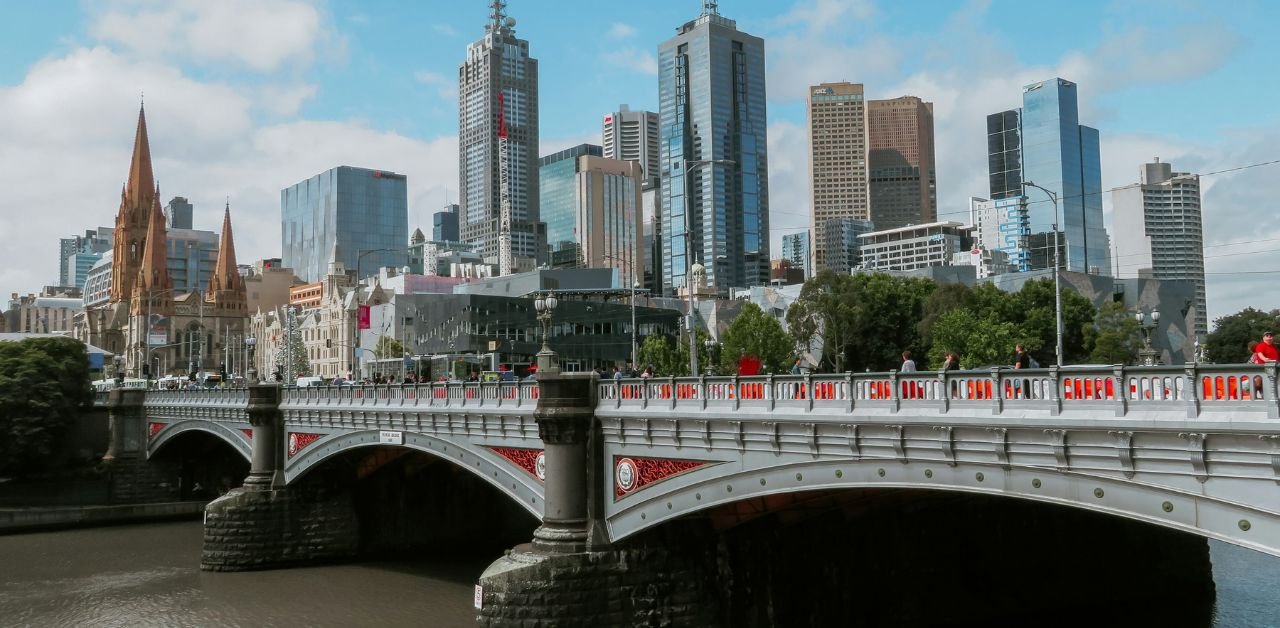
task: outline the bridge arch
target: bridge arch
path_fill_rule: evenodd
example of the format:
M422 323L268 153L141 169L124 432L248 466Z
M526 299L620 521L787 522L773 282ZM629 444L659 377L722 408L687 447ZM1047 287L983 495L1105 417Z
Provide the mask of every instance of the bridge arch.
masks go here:
M901 463L895 460L817 460L727 473L713 465L615 499L606 518L610 538L616 542L690 514L705 512L727 504L778 495L841 489L912 489L988 495L1060 505L1143 522L1206 537L1280 557L1280 515L1244 505L1211 498L1190 485L1178 490L1134 482L1126 478L1037 467L1006 467L996 464Z
M182 420L166 424L148 440L146 452L147 459L151 459L159 453L164 446L180 436L193 432L199 432L211 435L227 444L244 458L246 462L252 462L252 441L244 432L216 422L196 420Z
M482 447L478 448L439 436L413 432L403 432L403 444L389 444L381 441L379 429L328 434L300 451L285 463L285 484L293 484L326 461L346 452L361 448L392 447L422 452L466 470L484 480L537 518L542 518L544 489L541 481L504 458Z

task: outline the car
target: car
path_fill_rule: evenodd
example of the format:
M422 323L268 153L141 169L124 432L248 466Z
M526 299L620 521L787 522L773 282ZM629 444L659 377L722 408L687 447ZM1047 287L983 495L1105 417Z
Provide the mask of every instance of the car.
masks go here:
M322 378L313 376L306 376L304 377L298 377L295 384L298 387L308 387L323 386L324 384Z

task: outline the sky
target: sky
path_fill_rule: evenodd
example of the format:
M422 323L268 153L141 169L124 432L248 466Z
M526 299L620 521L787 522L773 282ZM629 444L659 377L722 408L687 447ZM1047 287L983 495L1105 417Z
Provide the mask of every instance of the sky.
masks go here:
M195 204L195 228L218 230L224 203L230 202L239 263L280 255L280 190L339 164L396 171L408 176L410 229L430 226L431 214L457 195L457 70L468 43L482 36L488 13L487 0L393 2L382 0L87 0L79 2L4 3L0 16L0 295L33 293L57 281L59 238L113 224L129 163L140 95L144 93L153 160L163 199L184 195ZM1230 170L1280 159L1280 82L1274 63L1280 58L1280 2L1238 0L1225 12L1220 3L1195 0L1078 0L1069 4L1016 1L720 0L719 12L766 41L771 238L776 256L782 236L808 226L808 173L804 102L807 85L842 80L864 83L870 99L912 95L934 102L939 219L965 221L969 196L986 196L985 115L1021 105L1021 86L1058 75L1079 84L1081 123L1101 130L1104 189L1136 183L1140 165L1157 157L1202 178L1210 318L1247 308L1280 309L1280 164ZM542 154L584 142L600 143L601 117L624 103L635 109L657 110L656 47L701 10L701 0L661 0L643 5L610 5L588 0L509 0L507 10L539 63ZM1120 260L1120 276L1136 272Z

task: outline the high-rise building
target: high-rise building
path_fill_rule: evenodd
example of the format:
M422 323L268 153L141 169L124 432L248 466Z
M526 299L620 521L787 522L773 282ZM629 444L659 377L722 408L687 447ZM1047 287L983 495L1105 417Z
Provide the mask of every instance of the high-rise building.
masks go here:
M639 162L608 159L600 156L600 147L585 144L542 158L541 163L540 184L542 193L541 206L551 248L550 257L555 267L618 268L622 285L629 286L643 279L642 222L642 167Z
M662 273L662 242L661 223L658 208L660 192L660 178L650 177L645 179L641 194L642 200L642 218L643 230L642 243L644 258L644 274L643 287L652 294L659 295L663 294Z
M893 99L867 101L865 115L867 131L867 171L871 220L880 230L933 222L936 218L936 174L934 153L933 104L911 95Z
M1013 196L1000 199L992 200L970 197L970 224L974 226L974 247L989 251L998 251L1003 254L1005 263L1012 272L1023 272L1030 269L1031 260L1028 240L1030 233L1027 201L1024 196Z
M628 105L622 104L617 111L605 115L603 119L602 139L603 156L610 159L639 161L643 168L643 176L645 180L658 177L659 167L659 117L657 113L648 111L631 111Z
M830 218L820 226L826 258L826 267L820 267L815 271L830 270L841 274L845 274L862 265L860 236L876 229L871 221L847 217Z
M440 211L433 214L432 239L438 241L460 241L459 218L460 205L456 204L448 204Z
M84 236L74 236L60 239L59 254L60 263L59 286L83 288L88 269L105 253L111 250L113 245L113 229L109 227L99 227L91 230L86 230Z
M1053 265L1053 254L1038 255L1044 242L1052 249L1052 233L1057 230L1063 238L1059 245L1065 255L1061 267L1071 271L1110 275L1110 244L1103 222L1099 135L1096 129L1079 125L1077 85L1060 77L1030 84L1023 88L1023 105L1021 109L988 115L988 147L991 196L994 200L1023 195L1028 197L1032 270ZM1055 216L1054 204L1045 192L1024 185L1029 182L1048 189L1057 199L1058 216Z
M401 267L406 264L408 243L407 188L406 176L392 172L345 166L340 166L326 171L281 191L282 235L283 263L305 282L317 281L325 277L330 263L338 260L349 271L368 270L371 275L380 267ZM358 265L358 257L367 252Z
M538 111L538 63L529 54L529 43L515 36L515 20L506 16L504 0L494 0L484 37L468 45L466 61L459 67L459 170L461 197L460 232L463 240L477 245L487 261L499 262L500 221L503 179L500 173L500 127L506 132L507 191L509 195L511 216L511 253L517 270L531 270L539 256L538 160L539 156Z
M580 265L578 244L580 240L577 223L579 200L577 186L577 174L579 170L579 157L590 155L598 157L602 155L602 147L589 144L580 144L540 158L539 163L539 204L541 217L546 226L546 240L548 249L545 258L552 267L572 267Z
M164 209L166 227L170 229L193 229L193 205L184 197L174 197L169 202Z
M822 84L809 87L807 105L810 146L810 189L811 229L814 236L813 247L814 273L829 269L845 272L849 271L848 250L843 248L828 259L828 243L845 241L843 231L825 232L829 223L835 228L843 229L844 222L831 222L841 218L868 222L871 218L868 184L866 107L862 84L843 82ZM856 236L850 246L856 252Z
M973 227L956 222L938 222L859 234L861 266L867 270L908 271L927 267L952 265L957 253L967 252L971 249Z
M810 264L811 253L810 244L810 234L807 230L791 234L783 235L782 243L781 259L788 260L791 268L801 270L804 280L814 276Z
M1191 322L1196 335L1203 342L1208 330L1204 261L1201 199L1198 175L1173 172L1171 164L1157 160L1141 166L1139 184L1118 188L1112 191L1117 276L1187 281L1195 285L1196 310Z
M707 286L726 295L730 288L767 284L769 276L769 201L764 40L737 30L735 22L718 14L715 1L705 0L702 15L678 28L677 35L659 45L660 158L663 265L663 283L669 293L685 285L695 264L704 267Z

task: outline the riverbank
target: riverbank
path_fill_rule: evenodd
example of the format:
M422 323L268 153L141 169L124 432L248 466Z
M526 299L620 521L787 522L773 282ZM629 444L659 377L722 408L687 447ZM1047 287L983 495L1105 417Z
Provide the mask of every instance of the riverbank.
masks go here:
M140 523L200 519L204 512L206 501L187 501L162 503L26 508L0 508L0 535L47 531L74 528Z

